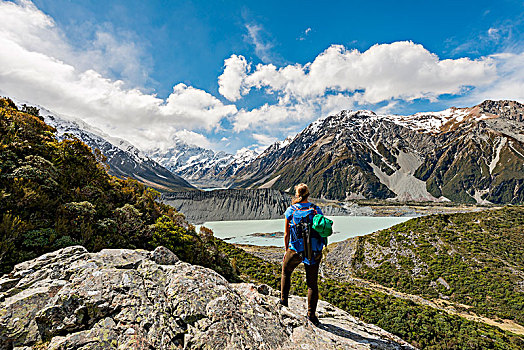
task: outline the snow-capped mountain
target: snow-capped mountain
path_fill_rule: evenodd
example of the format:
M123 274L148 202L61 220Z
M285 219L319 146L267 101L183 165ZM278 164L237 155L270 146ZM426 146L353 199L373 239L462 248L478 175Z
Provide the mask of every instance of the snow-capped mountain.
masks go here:
M113 175L121 178L130 177L144 183L161 191L192 190L195 188L182 178L175 175L152 159L128 142L122 139L112 137L93 127L80 120L67 119L59 116L47 110L40 108L40 114L44 116L44 121L48 124L57 129L56 134L58 138L65 138L67 133L73 135L85 143L93 149L99 149L106 158L109 166L108 172Z
M232 177L236 174L238 170L244 167L259 155L255 152L246 148L240 149L235 155L224 152L215 152L211 150L188 144L181 140L177 140L174 145L167 150L163 150L157 149L149 153L150 157L154 159L172 172L182 177L194 185L205 188L219 188L228 187L232 182Z
M82 122L65 119L43 110L46 122L55 127L59 137L71 133L85 142L91 147L100 149L107 158L111 174L122 177L130 176L162 190L176 190L193 188L186 180L200 188L271 188L288 191L297 183L305 182L310 185L313 196L341 200L364 198L394 199L401 201L448 201L486 204L491 203L524 203L524 105L515 101L486 101L472 108L452 108L439 112L418 113L410 116L379 115L371 111L345 111L315 121L295 136L275 143L259 155L248 149L241 149L235 155L190 145L178 139L167 151L158 149L146 155L124 140L110 137Z
M451 108L440 112L418 113L410 116L378 115L371 111L347 111L315 121L290 141L276 143L245 167L237 170L234 187L269 187L288 191L299 182L310 183L313 196L335 199L368 198L389 198L398 200L475 202L480 203L524 203L524 105L514 101L486 101L472 108Z

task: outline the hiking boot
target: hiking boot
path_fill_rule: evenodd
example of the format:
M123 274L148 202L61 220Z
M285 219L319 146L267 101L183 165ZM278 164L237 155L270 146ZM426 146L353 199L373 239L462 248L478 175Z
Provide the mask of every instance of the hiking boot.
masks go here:
M307 316L308 321L309 321L315 326L319 326L320 324L320 322L318 318L314 315L312 316Z
M285 301L281 299L279 300L279 304L283 306L288 307L288 302L286 299Z

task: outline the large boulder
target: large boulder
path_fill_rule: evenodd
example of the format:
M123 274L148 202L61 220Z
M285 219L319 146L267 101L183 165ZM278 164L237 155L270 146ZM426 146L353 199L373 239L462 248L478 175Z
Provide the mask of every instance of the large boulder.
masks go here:
M320 301L318 313L322 324L317 328L304 320L306 299L292 296L289 308L278 305L277 292L266 286L256 286L252 284L231 284L213 270L180 262L173 253L165 248L159 248L153 252L140 250L110 249L90 254L82 246L65 248L17 265L11 273L0 278L0 349L139 349L398 349L411 348L407 343L375 326L366 324L325 302Z

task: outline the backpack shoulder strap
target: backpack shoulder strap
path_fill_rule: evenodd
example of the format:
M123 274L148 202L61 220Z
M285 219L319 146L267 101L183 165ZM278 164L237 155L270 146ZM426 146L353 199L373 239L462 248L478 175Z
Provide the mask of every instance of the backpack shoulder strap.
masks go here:
M292 223L295 224L296 224L294 214L298 211L307 211L313 208L314 204L310 203L309 203L310 205L303 207L302 207L297 204L291 206L292 209L293 207L292 218ZM314 208L315 212L317 211Z
M300 210L300 207L297 205L295 204L291 206L292 211L292 215L298 210Z
M291 207L293 210L291 214L291 218L292 218L291 222L294 226L296 224L295 221L294 215L297 210L300 210L300 207L296 204L292 205Z

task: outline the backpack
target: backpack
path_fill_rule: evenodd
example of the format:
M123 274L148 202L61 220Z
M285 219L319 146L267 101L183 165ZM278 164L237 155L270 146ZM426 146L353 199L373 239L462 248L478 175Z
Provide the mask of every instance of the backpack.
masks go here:
M314 264L314 257L320 253L326 240L320 236L318 232L313 229L313 219L317 213L316 207L313 203L306 207L302 207L296 204L290 207L293 209L292 218L290 221L290 242L305 263L310 264ZM314 237L317 240L313 240Z

